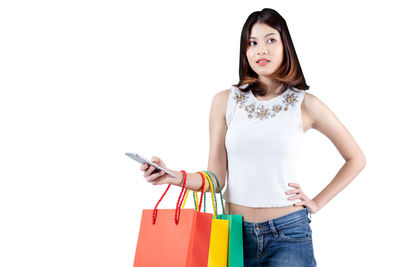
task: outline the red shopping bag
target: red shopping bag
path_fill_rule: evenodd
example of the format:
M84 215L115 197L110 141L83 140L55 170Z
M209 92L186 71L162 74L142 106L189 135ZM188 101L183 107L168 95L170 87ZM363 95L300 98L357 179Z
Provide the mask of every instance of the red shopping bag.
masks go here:
M186 180L186 174L184 171L184 181L180 195L175 209L165 209L157 210L158 205L170 187L169 185L153 210L147 209L143 210L142 215L134 262L134 267L201 267L207 266L209 250L212 219L212 214L199 212L193 209L181 209L183 201ZM205 182L203 181L202 200Z

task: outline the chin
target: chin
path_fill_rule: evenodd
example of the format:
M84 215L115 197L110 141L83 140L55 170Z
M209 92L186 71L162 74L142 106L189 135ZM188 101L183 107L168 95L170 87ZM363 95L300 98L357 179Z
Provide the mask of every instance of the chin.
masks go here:
M263 70L259 72L256 74L263 76L272 74L273 72L269 70Z

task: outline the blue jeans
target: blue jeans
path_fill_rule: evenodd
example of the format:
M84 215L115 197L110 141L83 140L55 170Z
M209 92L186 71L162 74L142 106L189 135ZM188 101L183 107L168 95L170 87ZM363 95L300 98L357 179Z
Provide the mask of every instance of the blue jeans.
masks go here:
M305 208L268 221L260 222L251 222L243 221L244 263L244 267L258 267L262 266L283 267L309 267L316 266L316 262L314 256L312 238L312 231L309 224L312 220L309 218L310 212L307 207Z

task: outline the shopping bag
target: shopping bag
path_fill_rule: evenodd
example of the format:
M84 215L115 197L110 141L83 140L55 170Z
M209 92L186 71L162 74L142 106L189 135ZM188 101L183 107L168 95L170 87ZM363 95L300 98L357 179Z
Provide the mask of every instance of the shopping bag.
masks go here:
M229 220L220 218L218 218L217 214L215 193L212 181L210 177L204 172L197 172L199 173L209 181L214 215L212 220L212 224L210 242L208 262L208 267L227 267L228 256L229 226Z
M204 171L209 177L211 172L212 176L213 175L217 183L219 189L221 200L223 214L217 215L217 217L221 219L225 219L229 220L229 232L228 255L228 267L244 267L243 240L243 227L242 223L243 219L242 215L229 215L225 214L224 206L224 202L222 196L221 188L217 176L213 172L209 171Z
M213 200L213 208L214 214L213 214L211 235L208 262L205 266L212 267L223 267L227 266L228 237L229 229L229 221L224 219L213 219L217 216L216 202L215 204ZM193 191L194 203L197 211L201 210L198 203L197 193ZM202 175L203 181L206 179L211 183L209 176L208 180L205 174L198 172ZM186 192L182 209L183 209L187 200L188 192ZM204 193L204 212L206 212L206 196ZM209 189L213 192L213 186L211 185ZM212 194L212 199L215 200L215 199ZM202 200L201 197L200 204Z
M134 262L133 267L202 267L207 266L211 234L212 218L212 214L202 213L192 209L188 209L182 210L183 197L186 181L186 173L184 173L184 180L181 193L175 209L162 209L158 210L157 207L167 192L171 185L169 185L153 210L151 209L143 209L142 214L141 221ZM201 197L203 196L205 183L203 181L203 188Z

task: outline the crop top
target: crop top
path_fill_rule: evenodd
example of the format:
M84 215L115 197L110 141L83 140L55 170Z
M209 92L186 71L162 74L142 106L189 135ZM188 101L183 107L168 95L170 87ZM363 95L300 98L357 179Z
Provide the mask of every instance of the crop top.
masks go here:
M304 97L305 91L290 86L281 94L271 99L262 101L257 99L251 91L241 92L238 87L232 86L227 104L226 113L227 132L225 138L225 144L227 152L227 176L226 186L223 196L225 201L248 207L277 207L290 206L301 200L287 200L290 195L284 194L288 190L293 190L287 183L298 183L297 171L297 161L303 138L303 126L301 114L301 104ZM245 83L241 88L247 87Z

